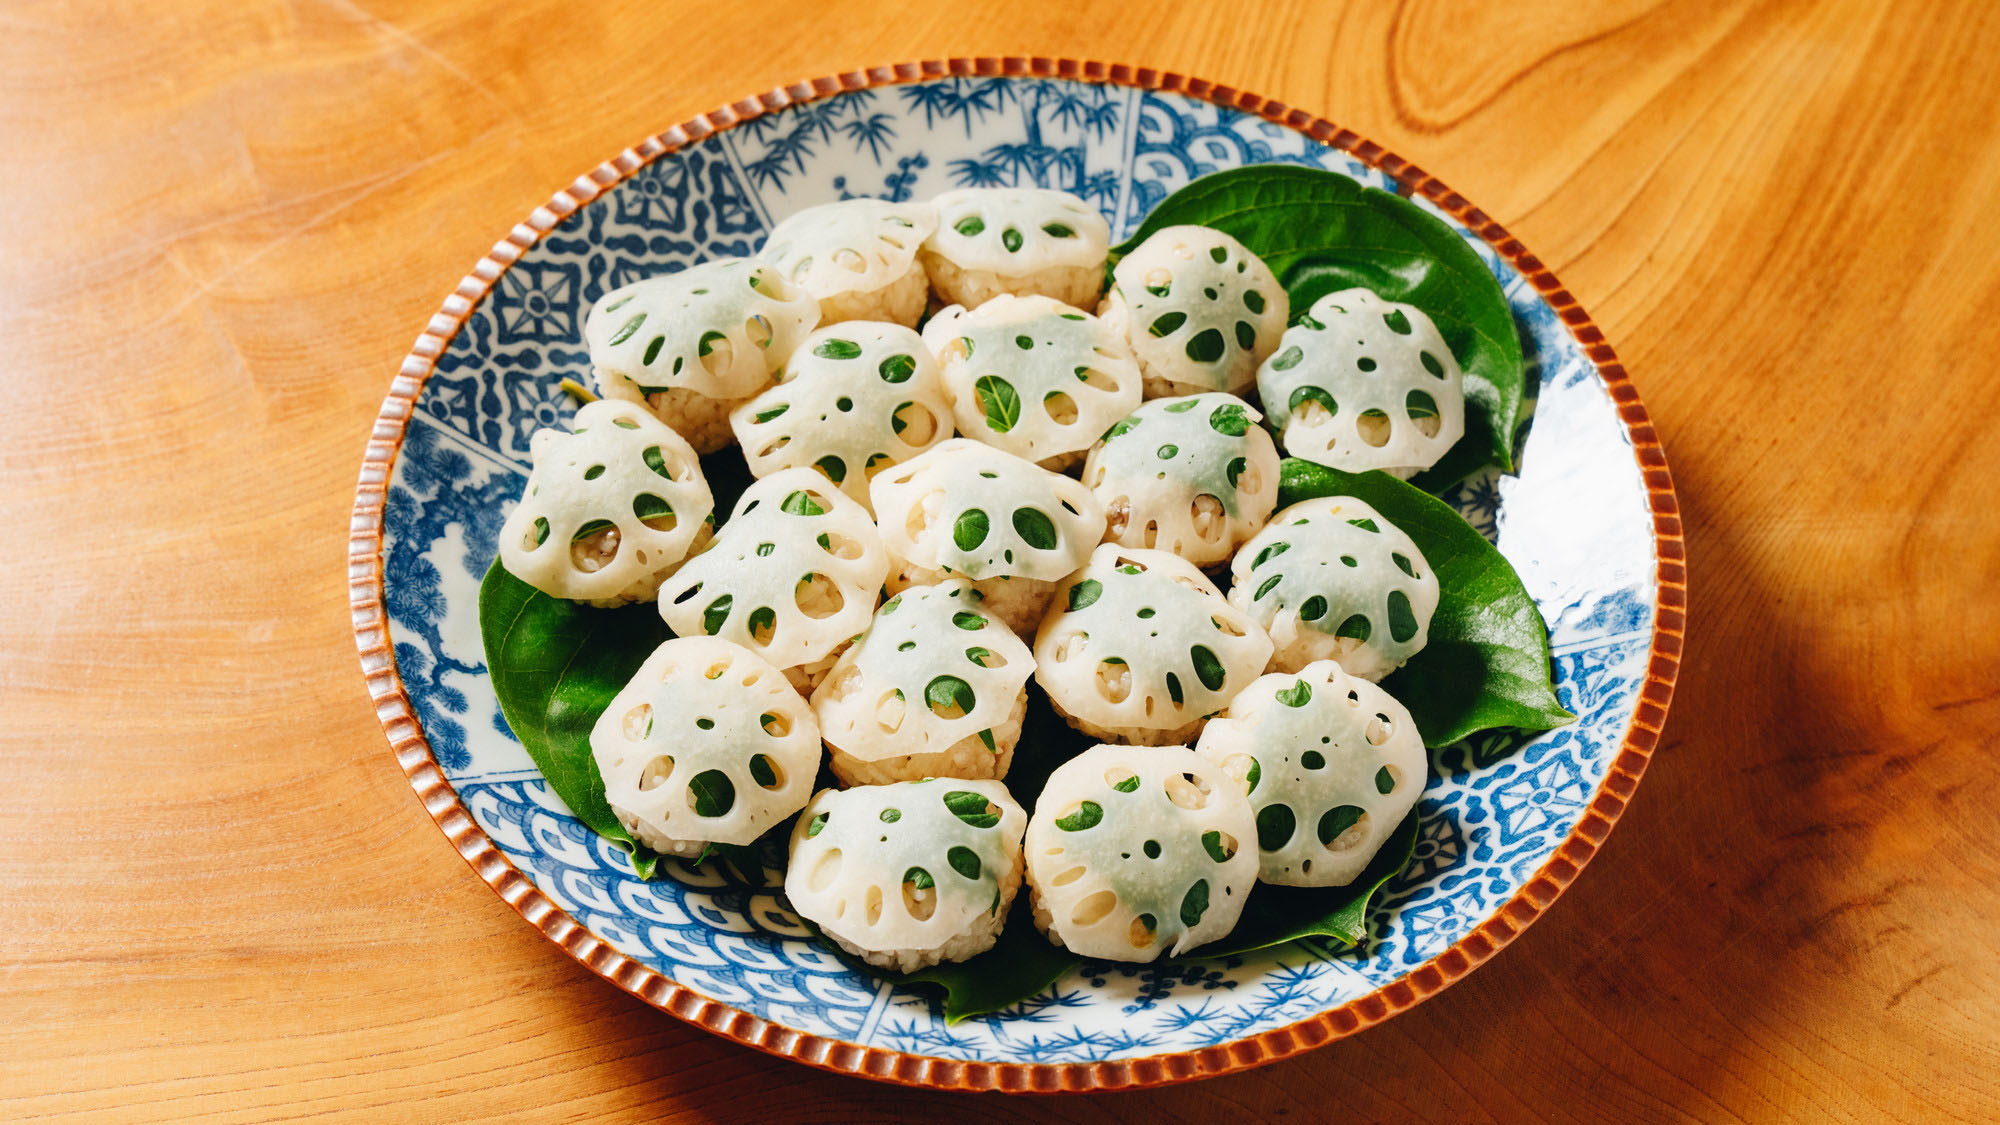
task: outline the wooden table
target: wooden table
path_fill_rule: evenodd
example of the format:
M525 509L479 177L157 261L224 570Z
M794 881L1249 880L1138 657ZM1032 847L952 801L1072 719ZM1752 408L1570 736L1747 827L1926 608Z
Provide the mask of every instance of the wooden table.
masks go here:
M502 1116L845 1121L880 1114L1130 1119L1993 1119L2000 1114L2000 787L2000 522L1994 389L2000 318L2000 8L1984 2L1101 4L984 0L825 5L304 2L132 2L113 10L29 0L0 13L0 172L19 215L0 255L0 315L13 408L0 415L0 498L9 546L0 569L0 1117L437 1120ZM574 175L640 137L743 94L816 73L967 51L1106 57L1200 74L1324 113L1422 164L1493 212L1557 270L1622 352L1665 438L1685 511L1692 564L1691 638L1667 737L1626 820L1567 899L1495 961L1441 997L1375 1030L1283 1064L1183 1088L1033 1104L902 1091L786 1064L688 1028L594 978L533 931L466 869L418 805L385 748L355 668L342 575L347 510L367 426L403 352L446 290L501 232Z

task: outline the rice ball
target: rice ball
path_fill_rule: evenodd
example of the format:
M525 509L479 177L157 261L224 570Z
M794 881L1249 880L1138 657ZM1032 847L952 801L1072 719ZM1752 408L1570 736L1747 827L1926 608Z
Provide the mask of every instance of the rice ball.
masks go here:
M757 654L718 638L687 637L669 640L656 649L606 707L590 733L591 752L604 783L606 801L634 840L664 854L693 857L709 844L747 845L806 804L820 760L819 732L812 713L782 674Z
M917 254L936 228L936 210L928 203L898 203L875 199L850 199L806 208L777 223L766 240L761 256L781 278L818 300L821 326L854 320L885 321L913 327L924 310L930 286Z
M1243 786L1255 813L1261 882L1295 886L1343 886L1358 878L1419 799L1427 781L1428 761L1422 739L1408 711L1379 686L1349 675L1332 661L1317 661L1294 673L1273 673L1251 683L1205 729L1195 750Z
M1167 550L1205 569L1226 562L1243 542L1260 530L1276 505L1280 462L1270 435L1257 424L1262 416L1240 398L1219 392L1187 397L1151 400L1109 429L1089 453L1081 479L1106 507L1109 539L1129 547Z
M810 469L787 469L756 481L742 494L732 515L707 550L685 563L659 590L660 614L677 636L717 635L750 649L780 669L805 693L818 683L847 642L866 630L890 562L867 512Z
M1259 366L1276 348L1289 316L1289 297L1266 264L1229 234L1202 226L1173 226L1155 232L1114 266L1112 285L1099 314L1128 340L1145 377L1147 398L1221 390L1242 396L1254 387Z
M1094 551L1088 563L1063 583L1034 640L1038 679L1055 709L1075 730L1109 742L1167 746L1193 739L1207 719L1264 670L1273 648L1263 629L1230 604L1208 578L1189 562L1167 553L1105 544Z
M811 698L831 755L832 770L845 785L878 784L931 777L1004 779L1019 738L1026 705L1026 682L1034 667L1031 651L1009 628L981 611L979 592L965 579L949 579L937 585L909 587L885 601L866 632L845 651Z
M942 310L925 325L924 340L936 355L958 432L1057 471L1068 471L1106 428L1135 409L1141 400L1141 376L1122 337L1096 318L1049 298L1000 296L970 311L957 307Z
M1263 362L1256 376L1260 397L1287 454L1346 471L1382 470L1403 479L1435 464L1464 434L1463 372L1429 316L1416 306L1386 301L1367 289L1355 288L1323 296L1283 337L1276 352Z
M952 414L931 356L914 330L895 324L849 321L811 333L785 365L778 383L734 410L730 421L753 475L763 476L784 468L811 467L872 513L868 484L876 474L952 436Z
M934 585L954 576L968 579L982 596L982 612L1000 619L1017 633L1028 634L1039 620L1058 581L1082 564L1103 536L1104 510L1080 483L978 442L959 438L944 442L873 480L871 491L883 543L892 562L887 586L891 594L914 585Z
M645 279L608 292L592 306L583 330L600 394L645 405L705 455L729 444L728 411L761 390L819 318L818 303L754 259L718 259L671 274Z
M1070 193L1036 188L966 188L941 194L932 201L939 223L922 247L921 258L933 288L945 303L973 307L1001 295L1042 295L1072 306L1093 305L1102 287L1109 235L1108 223L1096 209Z
M507 518L499 537L499 554L508 571L547 594L604 608L655 599L660 583L709 540L713 529L713 498L694 451L680 435L636 404L603 399L580 408L569 433L545 428L531 438L533 468L518 504Z
M1211 763L1182 746L1143 748L1103 745L1086 751L1055 769L1035 806L1026 833L1027 874L1035 923L1051 941L1089 958L1147 963L1164 955L1176 955L1226 936L1234 929L1257 875L1253 814L1240 786Z
M964 961L994 946L1022 879L1021 842L1026 815L1000 782L954 779L915 781L820 791L800 816L793 831L784 888L794 910L846 950L878 968L909 973L946 961Z
M1377 682L1422 650L1441 593L1437 577L1407 534L1357 498L1336 496L1303 501L1278 512L1266 527L1240 549L1232 562L1229 601L1268 632L1275 646L1271 669L1295 673L1314 661L1333 660L1351 675Z

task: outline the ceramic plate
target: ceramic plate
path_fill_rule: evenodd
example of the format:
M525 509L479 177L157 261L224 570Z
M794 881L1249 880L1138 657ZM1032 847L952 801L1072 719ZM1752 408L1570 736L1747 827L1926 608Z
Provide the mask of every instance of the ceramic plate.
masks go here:
M1596 329L1556 280L1500 227L1421 171L1346 130L1251 95L1151 70L1035 59L981 59L887 67L774 91L671 129L578 179L501 240L433 317L391 388L366 457L354 517L350 580L362 664L392 747L425 805L468 862L523 916L587 966L659 1007L733 1039L823 1067L934 1087L1054 1090L1143 1085L1221 1073L1282 1057L1377 1022L1439 991L1494 953L1554 899L1603 840L1643 772L1672 690L1685 604L1679 523L1663 456L1635 392ZM1503 284L1541 391L1518 477L1477 477L1448 498L1512 560L1551 626L1557 691L1578 722L1535 737L1485 736L1434 753L1414 865L1375 906L1369 943L1355 951L1303 942L1252 955L1166 965L1089 964L1012 1009L948 1026L928 992L892 988L850 970L809 937L782 899L667 863L668 878L643 883L552 794L501 718L483 660L476 599L504 514L525 481L530 435L573 415L559 379L590 380L580 329L590 304L607 289L711 257L754 254L773 222L802 207L853 195L920 199L957 186L1031 184L1068 189L1103 209L1117 241L1169 192L1209 171L1271 161L1320 167L1414 197L1460 231Z

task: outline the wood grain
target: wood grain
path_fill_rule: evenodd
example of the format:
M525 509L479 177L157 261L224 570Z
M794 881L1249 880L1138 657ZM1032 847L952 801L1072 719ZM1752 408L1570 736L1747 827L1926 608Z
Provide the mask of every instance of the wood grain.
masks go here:
M851 1120L914 1115L1094 1119L1991 1120L2000 1115L2000 797L1989 779L2000 748L2000 433L1987 416L2000 337L2000 9L1986 3L1784 2L1075 4L996 0L814 4L133 1L112 7L25 2L0 12L0 185L22 210L0 255L0 319L15 407L0 416L0 503L11 546L0 569L0 1118L253 1120L278 1117ZM341 573L347 507L368 423L399 359L444 292L501 232L581 170L668 123L782 81L894 60L976 52L1103 57L1173 69L1257 91L1334 118L1432 170L1508 225L1557 270L1622 352L1669 448L1685 512L1693 578L1692 632L1667 738L1630 813L1575 889L1511 949L1443 996L1382 1027L1284 1064L1183 1088L1033 1104L898 1090L785 1064L692 1030L614 990L562 956L467 871L419 807L385 749L354 667Z

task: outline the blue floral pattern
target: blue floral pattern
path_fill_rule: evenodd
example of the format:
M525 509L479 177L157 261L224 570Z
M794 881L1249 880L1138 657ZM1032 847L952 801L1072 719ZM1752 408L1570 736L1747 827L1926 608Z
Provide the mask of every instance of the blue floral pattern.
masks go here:
M588 375L580 323L598 295L636 278L757 249L772 221L806 205L863 194L912 199L967 184L1038 184L1071 190L1093 201L1122 233L1167 193L1206 171L1274 160L1324 167L1384 187L1388 178L1285 127L1178 95L1049 79L948 78L886 89L853 91L761 117L656 161L564 221L508 271L451 342L421 395L393 474L384 517L385 598L400 671L438 762L481 829L553 900L614 948L685 986L773 1022L822 1036L941 1057L1047 1063L1149 1055L1220 1044L1306 1018L1396 980L1467 934L1531 878L1575 825L1605 777L1642 685L1653 625L1654 569L1646 494L1623 429L1594 368L1535 289L1482 241L1462 230L1508 293L1541 390L1518 476L1479 475L1448 497L1514 562L1551 624L1557 692L1578 723L1537 737L1493 732L1434 753L1415 860L1372 912L1369 943L1352 950L1311 941L1214 961L1145 966L1090 964L1007 1011L947 1026L929 992L893 989L852 971L813 940L775 892L744 887L676 863L655 883L633 879L621 855L583 828L553 795L501 721L480 652L476 591L506 512L524 480L529 436L574 414L557 382Z

